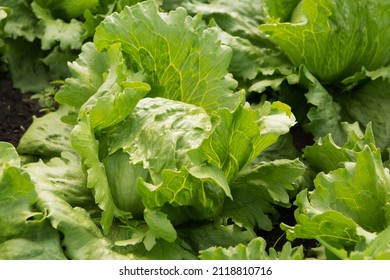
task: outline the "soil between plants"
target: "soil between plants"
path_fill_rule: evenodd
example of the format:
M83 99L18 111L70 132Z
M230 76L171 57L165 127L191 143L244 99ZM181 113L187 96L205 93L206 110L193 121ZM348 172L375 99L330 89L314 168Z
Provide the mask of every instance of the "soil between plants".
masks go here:
M18 144L21 137L25 132L27 128L31 125L34 114L36 116L41 115L40 108L38 100L31 99L31 94L23 94L19 91L13 88L12 83L5 73L0 73L0 141L10 142L16 147Z

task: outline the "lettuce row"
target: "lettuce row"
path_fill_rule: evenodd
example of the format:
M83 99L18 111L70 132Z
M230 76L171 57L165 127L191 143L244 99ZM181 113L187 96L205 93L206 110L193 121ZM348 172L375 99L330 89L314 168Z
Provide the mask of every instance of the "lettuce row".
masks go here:
M120 0L54 1L32 0L3 0L1 6L5 7L1 14L6 10L8 15L4 20L4 27L0 33L0 44L1 68L6 70L10 73L14 86L24 92L39 92L49 89L53 91L51 82L69 77L70 73L67 67L67 62L75 60L80 51L81 46L92 38L98 25L105 17L113 12L122 10L124 5L133 5L140 1L134 0Z

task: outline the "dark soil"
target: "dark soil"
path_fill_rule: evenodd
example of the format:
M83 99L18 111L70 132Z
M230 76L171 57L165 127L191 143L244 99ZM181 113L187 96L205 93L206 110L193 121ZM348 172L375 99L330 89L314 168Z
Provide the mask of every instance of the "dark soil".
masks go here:
M13 88L12 84L5 73L0 73L0 141L4 141L12 143L15 146L17 146L21 137L32 122L32 115L41 115L38 100L34 99L31 99L31 94L23 94Z

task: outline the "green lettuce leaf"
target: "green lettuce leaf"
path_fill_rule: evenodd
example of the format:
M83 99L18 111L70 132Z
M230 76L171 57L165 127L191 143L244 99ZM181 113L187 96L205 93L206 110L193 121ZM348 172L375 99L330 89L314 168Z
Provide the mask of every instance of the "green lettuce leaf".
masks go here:
M389 169L383 166L380 150L375 146L371 127L369 125L365 135L358 135L355 131L351 131L348 141L343 148L336 146L329 137L322 143L318 143L312 147L306 148L305 157L309 164L319 170L323 170L327 173L320 172L314 180L315 190L309 193L305 190L298 195L295 203L299 206L295 213L297 225L293 227L283 225L289 239L302 238L312 238L338 249L343 249L350 253L360 243L367 244L375 237L375 233L379 233L385 230L389 225L389 212L390 199L389 195L390 181ZM316 156L324 153L328 155Z
M278 252L271 248L267 254L266 247L266 241L262 237L257 237L249 242L247 245L241 244L234 247L225 248L221 247L211 247L208 249L200 252L200 258L203 260L300 260L304 259L303 247L301 246L292 248L291 243L287 243L283 246L282 251Z
M192 157L199 161L206 161L222 170L229 181L234 177L260 154L264 150L276 142L280 135L286 134L295 123L295 117L291 112L289 107L282 103L278 102L273 103L265 102L262 106L255 110L241 105L233 114L226 110L221 110L219 114L221 121L211 136L203 142L199 150L191 152Z
M325 136L326 134L331 133L334 140L337 144L342 145L344 144L347 138L347 134L342 123L342 119L340 114L341 110L340 104L336 102L333 97L321 83L308 71L306 67L302 66L299 70L299 84L303 85L308 91L305 95L307 102L313 105L308 111L307 116L309 123L304 125L305 130L313 134L314 138L318 139Z
M200 0L192 0L188 1L184 1L179 5L186 9L191 15L202 14L203 18L209 21L214 20L222 30L232 35L248 39L255 44L264 45L272 45L259 30L258 26L264 22L263 7L263 0L245 0L232 2L227 0L214 0L210 1Z
M71 0L64 1L66 0L34 0L35 3L47 9L52 11L56 16L65 19L63 20L68 20L74 18L81 17L84 13L84 11L88 9L92 11L96 9L99 4L100 0L89 0L83 1Z
M389 113L390 111L390 67L383 67L374 71L363 70L348 81L344 81L348 84L352 84L353 88L349 91L341 95L337 95L336 99L342 108L340 114L345 119L348 121L353 122L357 121L361 127L366 127L371 122L376 141L376 145L383 151L390 146L390 128L386 120L390 117Z
M271 230L273 226L271 219L267 215L277 215L274 205L280 205L286 207L290 207L290 196L288 192L293 190L298 187L293 185L296 180L304 174L305 166L298 159L294 160L285 160L283 159L270 162L262 162L238 174L231 183L231 189L233 200L226 200L222 213L224 217L231 218L235 223L253 231L257 229Z
M67 115L71 109L69 106L64 105L59 107L56 111L48 113L40 118L33 117L33 122L20 140L17 149L20 154L29 155L37 155L43 157L59 156L61 152L68 151L74 151L71 146L70 139L71 126L61 121L61 118Z
M35 187L28 174L20 169L20 159L14 147L10 143L0 142L0 225L1 229L0 236L0 259L65 259L61 246L59 233L53 229L47 219L47 211L44 209L40 210L38 203L39 199Z
M190 161L186 152L197 148L201 145L202 141L210 135L213 129L213 122L204 109L188 104L161 98L145 98L140 100L137 106L127 119L115 126L110 127L106 133L107 137L104 141L109 142L108 153L111 154L121 149L125 152L129 154L131 163L135 164L142 163L145 169L148 169L155 184L161 183L160 174L163 169L178 169L183 165L187 165Z
M178 235L190 244L194 251L197 252L204 250L206 250L211 247L216 246L224 247L235 246L238 244L243 243L245 244L250 242L255 236L252 232L246 230L234 224L228 225L220 224L213 222L215 223L200 224L195 226L189 227L183 227L178 229Z
M75 19L71 19L70 22L66 22L60 19L56 19L51 15L51 11L42 7L34 1L31 6L34 13L39 20L38 23L43 29L43 34L41 40L41 44L42 50L49 50L58 43L62 50L71 49L80 49L84 39L84 36L86 33L83 23Z
M294 10L299 3L303 1L300 0L263 0L266 11L266 15L269 17L268 21L282 22L289 21L290 19L293 15Z
M138 186L138 191L145 206L151 209L161 209L167 213L172 221L175 225L180 224L189 220L201 220L210 219L218 215L222 208L226 196L230 196L230 190L225 179L218 169L207 166L195 167L187 170L183 167L180 171L164 170L162 173L163 184L157 186L141 181Z
M102 53L98 52L92 43L87 43L82 46L80 54L77 59L69 64L69 68L71 73L71 78L66 79L65 83L56 94L55 100L61 104L66 104L77 108L78 109L98 90L103 83L105 73L108 72L109 66L109 61L107 53Z
M233 110L242 102L242 93L234 93L233 89L238 85L232 78L227 76L227 70L231 57L231 50L220 43L217 38L217 33L211 29L206 29L199 16L193 18L189 17L184 9L180 8L168 14L160 14L155 1L147 1L124 9L120 14L114 13L105 19L97 28L94 40L97 49L101 51L116 43L121 43L123 51L129 60L128 64L133 65L133 71L137 72L142 69L147 77L146 82L152 86L151 96L157 96L192 104L205 108L207 112L211 112L220 107L225 107Z
M390 41L390 35L387 15L390 11L390 3L386 1L357 1L351 0L338 2L326 0L322 1L304 0L296 7L289 22L283 23L271 23L260 26L260 30L270 35L292 62L296 66L305 65L311 73L323 83L339 84L344 79L360 71L363 66L370 70L374 70L390 63L390 55L386 47Z

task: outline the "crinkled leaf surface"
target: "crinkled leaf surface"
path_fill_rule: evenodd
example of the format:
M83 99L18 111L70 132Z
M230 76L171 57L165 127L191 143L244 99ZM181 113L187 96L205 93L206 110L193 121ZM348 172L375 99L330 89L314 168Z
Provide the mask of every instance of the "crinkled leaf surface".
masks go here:
M312 204L322 211L331 210L335 210L352 219L364 229L371 232L379 232L385 229L388 224L388 211L389 203L390 179L389 170L383 167L379 151L373 151L367 146L363 151L356 153L356 163L346 163L344 168L333 171L326 175L322 173L318 175L314 182L316 189L310 196L310 200Z
M363 65L370 71L386 65L390 62L390 56L387 46L390 41L390 36L388 20L388 15L390 11L390 1L360 1L350 0L346 1L314 0L304 0L297 6L289 22L283 23L272 23L260 26L260 30L267 32L287 55L296 67L304 64L322 83L339 83L344 79L360 71Z
M268 215L277 213L274 207L275 203L281 205L288 207L290 198L288 191L294 189L293 183L299 177L303 175L305 168L303 164L298 160L276 160L271 162L262 162L238 174L231 184L231 188L233 200L227 200L224 206L222 215L233 219L234 222L250 230L254 230L256 228L260 228L266 230L271 230L273 225Z
M21 37L25 38L27 41L31 42L40 34L39 29L37 26L37 20L34 15L29 5L25 0L2 0L1 6L5 7L9 7L11 9L11 13L7 20L6 24L4 28L5 32L12 38Z
M180 171L168 170L162 171L162 184L157 186L141 181L138 186L138 191L145 206L151 209L162 209L168 213L173 223L178 224L185 222L191 219L196 220L209 219L218 215L222 208L226 195L230 196L230 190L226 181L222 174L218 169L208 166L196 166L188 170L183 167Z
M12 166L15 164L19 165L17 158L15 158L16 150L12 149L12 145L4 142L0 142L0 153L6 153L4 159L1 161L8 160L0 166L0 213L1 211L0 225L2 229L0 235L0 241L4 241L13 237L22 235L28 222L28 219L32 218L39 213L34 206L37 201L37 195L28 174L22 173L18 166ZM10 157L6 158L10 153L14 154Z
M390 67L382 68L375 72L364 71L363 79L363 83L351 90L350 92L337 96L337 100L341 106L342 109L340 113L347 121L357 121L362 127L366 127L369 122L372 122L372 125L376 141L376 145L382 150L390 146L390 127L387 121L390 117Z
M225 248L221 247L211 247L208 249L200 252L200 258L204 260L279 260L300 260L304 259L303 247L298 247L292 248L290 243L286 243L283 247L282 251L278 252L271 250L267 254L266 247L266 242L262 237L257 237L249 242L247 245L241 244L236 245L238 246Z
M76 60L69 64L69 68L72 76L66 80L66 82L63 87L59 90L55 97L56 101L62 104L67 104L77 108L78 109L97 91L104 81L104 76L109 67L109 60L106 52L102 53L98 52L92 43L87 43L82 46L80 55Z
M314 181L315 189L307 198L307 191L304 191L297 196L296 204L298 205L295 216L298 224L294 227L285 227L289 238L319 238L337 248L343 247L350 252L362 239L367 241L372 238L371 233L384 231L389 224L389 197L390 179L389 170L383 167L380 152L372 143L371 145L365 145L363 149L354 153L355 161L340 163L341 167L331 171L327 174L320 172Z
M232 2L228 0L214 0L210 1L198 0L190 0L188 1L184 1L181 5L190 13L194 15L197 14L202 14L202 17L208 20L213 19L218 25L222 29L232 35L248 39L252 42L261 45L272 45L259 30L258 27L261 23L264 23L263 16L263 0L245 0Z
M0 156L1 160L0 169L0 225L1 229L0 236L0 259L64 259L58 232L53 229L46 218L46 211L38 209L38 196L33 183L28 174L19 168L20 160L18 155L12 145L4 142L0 142Z
M95 44L99 50L106 49L113 44L119 42L131 63L135 72L142 70L146 73L147 81L152 87L152 95L180 101L196 105L204 108L209 112L221 107L226 107L233 111L242 100L241 94L232 92L237 82L226 76L231 57L231 50L221 45L217 38L216 32L211 29L205 29L200 17L189 17L184 9L180 8L168 14L159 14L155 1L146 1L125 9L119 14L115 13L105 19L97 29L94 39Z
M71 19L70 22L66 22L60 19L54 19L51 14L50 10L43 8L34 1L31 5L32 9L36 16L39 20L39 24L43 29L43 33L41 41L42 50L50 50L55 44L59 43L61 49L65 50L68 49L80 49L84 39L85 30L82 22L75 19Z
M266 102L259 109L255 110L248 107L240 106L233 114L226 110L219 111L220 123L211 136L203 142L201 148L197 151L191 152L192 157L202 161L206 161L216 166L223 171L229 181L243 169L265 149L277 141L280 135L287 133L290 127L295 124L295 118L291 113L288 106L284 107L282 104L277 102L273 104Z
M71 109L69 106L63 105L58 110L49 113L41 117L33 117L33 122L29 128L19 141L18 148L18 152L21 154L37 155L45 157L60 155L64 151L72 151L70 140L70 133L73 127L61 121L61 118L68 114Z
M298 223L294 226L289 226L282 223L281 228L286 231L288 240L293 240L297 238L312 239L319 239L330 244L336 248L344 248L349 251L353 250L358 243L365 240L366 236L372 237L358 226L352 219L348 218L339 212L334 210L322 211L309 203L307 190L304 190L297 195L295 203L299 208L295 211L295 218Z
M142 163L145 169L149 170L155 184L161 183L160 174L163 169L177 169L189 162L187 152L200 146L203 140L209 136L213 129L213 124L208 114L202 108L184 103L161 98L143 98L138 104L134 111L122 122L117 125L110 128L106 131L107 140L110 144L108 151L111 154L121 149L129 154L130 160L133 164Z

